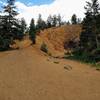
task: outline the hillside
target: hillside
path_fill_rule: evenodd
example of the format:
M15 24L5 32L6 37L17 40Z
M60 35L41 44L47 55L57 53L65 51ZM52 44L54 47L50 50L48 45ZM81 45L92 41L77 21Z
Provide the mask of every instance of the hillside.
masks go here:
M67 26L63 26L54 28L50 28L43 31L40 31L42 32L38 35L40 36L37 36L37 45L39 42L40 46L43 42L46 43L47 46L50 53L54 55L56 55L63 54L65 50L64 48L64 44L65 46L69 41L74 39L75 41L75 39L79 41L79 37L81 30L81 26L79 25L65 25Z
M92 68L88 65L78 62L70 60L60 59L52 57L45 55L41 50L40 52L40 47L43 41L46 42L47 45L49 49L49 52L52 52L57 54L65 52L62 44L66 41L70 41L68 40L73 37L71 36L75 36L79 37L79 31L80 27L78 26L63 26L63 27L45 30L39 35L37 37L37 44L31 46L31 42L27 37L22 41L16 41L17 45L13 45L20 48L12 51L0 52L0 100L95 100L99 100L100 96L100 85L99 87L100 81L100 72ZM51 36L49 39L49 35ZM63 30L66 29L66 31ZM75 29L74 30L74 31L71 30Z

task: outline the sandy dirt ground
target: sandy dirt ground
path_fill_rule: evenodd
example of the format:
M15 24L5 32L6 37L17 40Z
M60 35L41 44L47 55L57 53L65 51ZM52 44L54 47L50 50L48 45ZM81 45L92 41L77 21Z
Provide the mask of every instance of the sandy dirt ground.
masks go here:
M0 53L0 100L100 100L100 72L95 70L95 69L90 67L90 66L73 61L67 60L56 59L45 56L36 50L32 47L28 47L28 48L5 52L4 53Z

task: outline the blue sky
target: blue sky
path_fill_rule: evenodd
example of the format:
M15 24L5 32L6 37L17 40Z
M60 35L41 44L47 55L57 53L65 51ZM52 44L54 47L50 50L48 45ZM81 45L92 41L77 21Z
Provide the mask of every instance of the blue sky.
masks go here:
M54 0L15 0L18 1L22 2L26 4L32 3L34 5L39 5L52 3Z
M38 5L49 4L53 2L55 0L15 0L21 2L27 5L29 4L30 5ZM0 0L0 1L5 2L8 0ZM0 3L0 5L1 5L1 4Z
M47 4L51 4L54 0L14 0L17 2L21 2L28 6L41 5ZM0 9L1 9L2 3L1 2L3 2L3 3L8 1L6 0L0 0Z

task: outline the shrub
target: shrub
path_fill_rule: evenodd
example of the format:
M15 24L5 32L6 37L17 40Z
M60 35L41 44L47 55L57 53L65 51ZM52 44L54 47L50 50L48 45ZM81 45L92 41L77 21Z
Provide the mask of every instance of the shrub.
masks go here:
M9 39L4 38L0 36L0 51L4 51L9 49L10 48L11 40Z
M85 52L83 52L79 50L77 51L75 51L71 54L73 55L65 55L65 58L69 59L76 60L86 63L95 64L97 62L93 54L92 56L91 53L87 52L89 53Z
M91 54L91 57L95 59L96 62L99 62L100 60L100 48L96 48L98 49L93 50Z
M43 42L41 46L40 50L46 53L48 53L48 49L47 45Z
M48 55L51 56L52 56L52 53L48 52Z

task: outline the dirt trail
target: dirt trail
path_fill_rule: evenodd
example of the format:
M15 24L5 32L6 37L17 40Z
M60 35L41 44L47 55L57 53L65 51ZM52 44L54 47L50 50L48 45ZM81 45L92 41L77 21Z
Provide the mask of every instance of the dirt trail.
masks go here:
M100 100L100 72L99 72L88 66L80 63L68 60L62 60L56 59L49 58L43 55L32 47L29 47L27 48L14 51L11 51L0 54L0 100Z

